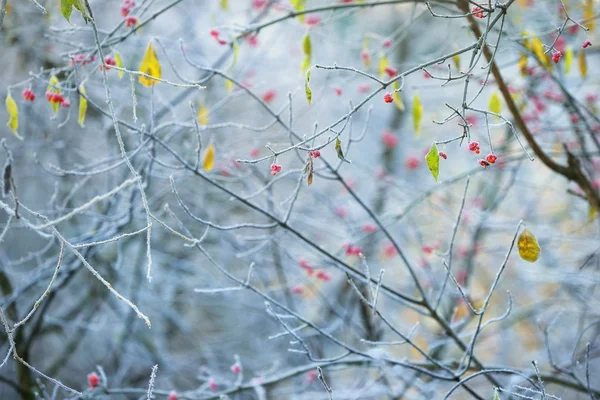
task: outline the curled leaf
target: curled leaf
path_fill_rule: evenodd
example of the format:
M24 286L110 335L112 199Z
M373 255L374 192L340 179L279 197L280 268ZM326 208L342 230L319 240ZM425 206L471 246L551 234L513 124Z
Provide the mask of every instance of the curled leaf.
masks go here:
M336 137L335 145L335 149L338 157L339 159L348 163L350 163L350 161L345 158L343 153L341 139L340 141L339 137Z
M82 127L84 127L84 123L87 109L87 100L85 96L86 94L85 88L83 84L82 83L79 87L80 96L79 99L79 105L78 124Z
M124 68L121 56L119 52L115 50L114 53L115 66L119 68ZM124 74L124 72L120 70L116 71L118 72L119 79L123 78Z
M154 47L152 41L148 45L138 71L145 74L149 76L139 76L139 81L143 86L149 87L158 83L159 82L151 77L159 79L162 77L161 71L161 67Z
M210 144L207 148L204 155L203 162L203 169L208 172L212 170L214 166L215 150L214 144Z
M430 149L426 156L426 162L429 169L436 182L438 181L439 171L439 153L437 149L436 142L432 143L432 144Z
M500 96L498 92L493 92L491 96L490 95L489 103L488 107L490 112L497 114L501 114L501 101Z
M526 229L522 231L518 238L518 249L520 257L524 260L528 262L532 263L536 262L539 258L541 251L541 249L536 238L530 230Z
M311 72L311 69L308 69L306 73L305 84L305 93L306 99L308 104L311 104L312 100L312 91L309 85Z
M5 101L7 112L9 119L7 125L11 130L14 135L20 140L24 139L19 135L18 131L19 123L19 118L17 105L15 101L9 92L7 96Z
M587 64L585 51L581 50L580 49L578 56L578 63L581 76L584 78L587 76Z
M414 127L415 135L418 136L420 135L420 128L422 119L423 111L423 107L421 103L419 95L415 94L413 98L412 113Z

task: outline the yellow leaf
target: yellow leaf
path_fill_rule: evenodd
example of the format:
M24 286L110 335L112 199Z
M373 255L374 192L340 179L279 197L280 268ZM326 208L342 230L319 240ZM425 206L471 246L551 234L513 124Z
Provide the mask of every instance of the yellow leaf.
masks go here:
M496 114L500 114L501 112L501 101L500 96L498 92L494 92L490 97L489 102L489 111Z
M436 144L437 143L433 142L430 149L426 156L426 161L427 165L437 183L439 175L439 155Z
M86 92L83 84L82 83L79 87L80 96L79 101L79 107L78 122L81 127L84 127L84 123L87 109L87 100L85 96Z
M584 14L584 19L589 20L586 25L589 30L592 31L595 29L595 23L593 6L594 4L594 0L587 0L585 5Z
M420 98L418 94L415 94L413 98L412 112L413 120L415 135L418 136L420 135L420 129L423 112L423 107L421 103Z
M392 85L392 86L394 90L392 93L393 100L395 105L399 111L403 111L405 110L405 106L400 95L399 90L399 85L398 81L394 81Z
M571 69L573 60L573 50L571 46L568 46L565 51L565 65L564 70L565 74L569 73Z
M592 205L590 203L589 207L589 211L588 215L589 221L593 221L597 216L597 212L596 208Z
M523 44L527 50L528 49L529 51L533 51L533 49L529 40L529 36L530 36L529 32L526 30L524 30L523 32L522 30Z
M142 61L139 68L139 72L146 74L150 77L143 76L139 76L139 82L145 86L149 87L158 83L158 81L149 77L161 79L161 66L157 57L152 41L148 45Z
M585 52L586 51L580 50L578 56L578 61L580 73L584 79L587 75L587 64Z
M226 93L229 94L233 88L234 86L234 85L233 81L229 80L230 79L225 79L225 85Z
M203 166L204 170L208 172L212 170L214 165L215 149L213 144L210 144L206 150L204 155L203 162Z
M229 4L228 0L220 0L220 6L223 10L227 10L229 8Z
M291 5L292 3L293 9L297 12L304 11L305 7L306 0L291 0ZM303 24L304 22L304 14L302 14L298 16L298 18L299 22Z
M457 71L460 71L460 55L457 54L452 57L452 59L454 63L455 67Z
M310 36L307 32L303 37L302 48L303 46L304 57L305 55L302 65L301 69L303 73L307 70L310 66L312 55L312 46Z
M532 41L532 50L537 58L548 68L551 68L551 64L550 57L546 54L544 54L544 49L542 41L537 37L534 37Z
M308 69L306 73L305 84L305 96L308 104L311 104L312 100L312 91L309 85L311 72L311 69Z
M197 119L199 124L204 126L208 125L209 121L209 112L207 108L207 107L202 104L199 109L197 113Z
M53 75L50 79L49 81L49 85L47 88L47 92L55 94L61 94L61 91L59 87L59 81L57 77ZM56 102L51 102L51 105L53 109L53 113L56 114L60 106L60 103Z
M536 238L530 230L526 229L518 236L518 248L519 254L522 259L531 263L536 262L539 258L541 251L541 249Z
M528 57L526 53L522 53L519 58L518 65L520 71L522 76L525 76L527 72L527 69Z
M386 73L386 71L385 71L389 64L388 59L386 56L382 56L380 59L378 68L379 76L381 77L385 77Z
M123 65L122 59L120 54L118 51L114 51L114 58L116 67L120 68L124 68ZM118 72L119 79L123 78L124 74L124 72L120 70L116 71Z
M17 105L15 101L9 92L7 96L5 101L7 112L9 119L7 125L11 130L14 135L20 140L24 139L19 135L18 131L19 123L19 118Z

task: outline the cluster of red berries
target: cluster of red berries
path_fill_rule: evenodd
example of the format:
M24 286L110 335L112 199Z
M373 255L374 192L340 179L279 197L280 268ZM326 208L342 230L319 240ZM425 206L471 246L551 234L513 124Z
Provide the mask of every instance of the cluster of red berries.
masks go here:
M282 166L278 164L272 163L270 169L271 167L271 175L275 175L282 170Z
M106 66L106 68L107 72L111 68L107 66L116 66L116 62L114 58L109 56L107 57L105 57L104 63ZM103 68L102 64L100 67L100 70L104 69Z
M35 94L30 88L26 88L23 92L23 96L25 100L32 102L35 100Z
M485 17L484 13L484 9L480 7L477 6L473 7L473 8L471 12L477 18L483 18Z
M393 101L393 97L391 93L387 92L386 92L384 96L384 101L387 103L392 103Z
M471 151L475 153L476 154L480 154L480 147L478 142L477 141L473 141L469 143L469 151Z
M71 61L70 59L69 65L72 66L82 64L84 67L89 61L90 63L95 61L95 56L91 56L88 61L88 57L84 54L75 54L77 55L73 55Z
M485 168L487 168L491 165L495 163L497 159L497 156L493 154L488 154L485 159L482 159L478 160L479 165L480 165Z
M309 156L316 159L317 157L318 159L321 155L321 154L319 150L315 150L313 151L309 151Z
M558 63L560 60L562 56L562 53L559 51L555 51L552 56L552 59L554 63Z
M123 18L127 17L135 6L135 2L132 0L124 0L120 7L121 14Z
M138 18L134 16L129 16L125 18L126 27L132 27L138 24Z
M52 103L59 104L63 107L67 108L70 107L70 101L66 98L60 93L56 93L48 91L47 93L46 91L46 98L48 102Z
M228 43L227 40L223 39L220 37L220 33L218 30L212 29L211 29L209 33L220 45L225 45Z
M363 249L360 247L348 244L344 245L344 246L346 250L345 253L348 256L358 256L362 253Z

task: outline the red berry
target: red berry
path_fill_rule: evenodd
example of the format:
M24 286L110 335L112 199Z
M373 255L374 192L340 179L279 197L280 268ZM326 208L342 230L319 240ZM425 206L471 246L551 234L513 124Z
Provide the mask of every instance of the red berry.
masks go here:
M215 378L211 378L213 377L209 378L208 385L212 391L218 391L218 386L214 379Z
M479 143L477 141L473 141L469 143L469 150L472 151L477 151L475 150L479 149Z
M487 168L491 165L488 163L489 162L483 159L479 159L481 160L478 160L479 165L480 165L485 168Z
M263 94L262 99L265 103L269 103L274 99L276 95L276 91L274 90L268 90Z
M93 373L88 374L87 378L89 387L92 389L93 389L99 385L100 381L99 377L98 376L95 372L91 372Z
M411 170L414 170L418 168L420 163L420 159L415 156L411 156L407 159L406 163L406 167Z
M447 154L445 152L441 151L437 154L441 157L446 160L447 158Z
M331 278L331 276L327 273L323 271L318 271L316 275L317 278L322 280L325 281L329 281Z
M484 12L483 8L477 6L472 9L472 13L475 17L480 18L484 18Z
M215 38L219 38L220 34L219 31L215 30L216 29L211 29L209 32L211 36L213 36Z
M557 63L559 62L561 57L562 57L562 53L559 51L558 51L554 53L553 52L552 59L555 63Z
M590 46L592 46L592 44L590 40L585 40L583 44L582 43L582 48L584 48L584 49Z
M304 288L301 286L296 286L292 287L292 292L296 294L302 294L304 292Z
M313 154L314 158L319 158L321 155L320 150L315 150Z
M384 131L381 136L382 141L386 148L391 149L395 147L398 143L399 140L398 137L388 130L384 130Z
M485 160L490 164L494 164L496 162L497 158L497 156L493 154L488 154Z
M341 96L342 94L342 89L338 87L335 87L334 90L337 96Z
M233 373L238 374L241 372L241 368L240 364L236 362L230 368Z
M306 25L310 26L314 26L319 24L321 21L320 17L319 17L316 15L310 15L305 17L305 21Z
M398 75L398 71L395 68L391 67L387 67L386 66L385 71L391 79L392 78Z
M393 97L391 93L387 92L388 93L385 93L384 97L384 101L387 103L392 103L393 101Z
M383 45L384 48L390 48L392 45L392 40L390 39L388 39L384 41L382 45Z
M171 391L169 394L168 400L178 400L178 397L175 391Z
M127 17L125 21L126 21L126 27L130 27L135 26L138 22L138 18L134 16L131 16Z

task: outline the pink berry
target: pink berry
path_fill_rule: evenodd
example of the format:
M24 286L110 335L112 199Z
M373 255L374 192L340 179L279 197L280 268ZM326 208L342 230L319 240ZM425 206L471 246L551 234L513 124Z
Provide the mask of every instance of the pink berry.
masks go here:
M314 370L310 370L307 374L307 378L306 378L308 383L310 384L314 382L317 376L317 372Z
M386 40L382 43L382 46L385 48L390 48L392 45L392 40L390 39L388 39Z
M373 233L377 231L377 226L373 224L367 224L363 226L362 230L366 233Z
M178 400L178 397L175 391L171 391L169 394L168 400Z
M276 91L271 89L272 90L268 90L263 94L262 99L265 103L270 103L276 96Z
M484 13L482 8L477 6L473 8L471 12L472 12L475 17L480 18L484 18Z
M325 281L329 281L331 278L331 276L327 273L323 271L318 271L316 275L317 278L322 280Z
M590 40L585 40L583 44L582 43L582 48L584 48L584 49L588 47L592 46L592 44Z
M384 131L381 136L381 139L386 148L391 149L395 147L398 143L399 140L398 137L388 130L384 130Z
M490 164L494 164L496 162L497 158L497 156L493 154L488 154L485 160Z
M99 385L100 381L99 377L98 376L95 372L91 372L93 373L88 374L87 378L88 382L89 388L93 389L97 387Z
M444 159L446 160L447 158L447 154L445 152L441 151L439 151L438 155Z
M410 170L414 170L418 168L420 164L420 159L415 156L410 156L406 161L406 167Z
M393 101L393 97L391 93L387 92L388 93L385 93L384 97L384 101L387 103L392 103Z
M250 153L251 157L256 158L260 155L260 149L256 148L255 148L250 151Z
M303 294L304 292L304 288L301 286L295 286L291 289L294 294Z
M389 77L390 78L392 78L398 75L398 71L395 68L391 67L387 67L386 66L385 71Z
M337 96L341 96L342 94L342 89L338 87L336 87L335 86L334 91Z
M125 21L126 21L126 27L130 27L135 26L138 22L138 18L134 16L128 16Z
M230 368L233 373L238 374L241 372L241 368L240 364L236 362Z
M61 106L65 108L69 108L71 104L70 103L69 99L63 99L60 104L61 104Z
M215 392L218 391L218 386L214 379L212 378L213 377L209 378L208 384L211 390Z
M562 57L562 53L559 51L558 51L554 53L553 52L552 59L555 63L557 63L559 62L561 57Z
M215 38L219 38L220 34L218 30L212 29L209 32L209 34Z
M321 21L320 17L316 15L309 15L305 17L305 21L306 25L310 26L314 26L319 24Z
M477 141L473 141L469 143L469 149L470 151L474 151L479 148L479 143Z

